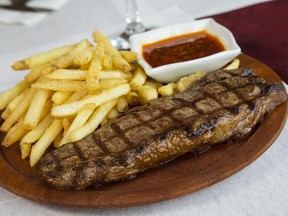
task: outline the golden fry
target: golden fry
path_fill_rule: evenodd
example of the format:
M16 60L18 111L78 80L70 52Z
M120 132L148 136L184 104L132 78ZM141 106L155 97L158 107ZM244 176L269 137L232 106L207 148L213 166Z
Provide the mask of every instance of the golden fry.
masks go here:
M2 143L3 146L7 147L11 145L19 140L28 132L23 126L23 120L17 123L9 130L4 138L3 142Z
M238 59L234 59L230 64L229 62L229 66L228 64L224 69L225 70L230 70L239 68L240 62L240 60Z
M43 89L51 90L56 91L67 92L83 91L87 91L87 85L85 81L66 80L54 80L44 79L44 80L37 82L31 85L32 88Z
M72 92L55 92L52 96L52 98L51 98L54 103L54 104L58 105L63 103L68 97L72 95Z
M127 83L127 80L125 79L105 79L107 80L103 79L105 80L101 80L97 86L94 90L97 91L111 88L117 86L118 86L122 84Z
M70 118L64 118L63 121L63 125L64 133L62 134L65 134L70 126L71 126L72 122L72 119ZM60 142L59 143L60 145Z
M32 144L30 143L22 143L21 141L20 145L21 157L21 159L25 159L30 155Z
M37 90L30 104L24 120L24 125L25 129L30 130L36 127L38 123L40 120L41 114L48 99L48 98L51 94L51 93L49 90L41 89L38 90Z
M116 115L117 117L119 113L117 109L116 110L116 106L114 107L113 107L107 115L107 119L110 120L116 117Z
M134 91L130 91L126 96L126 99L129 105L134 106L140 105L139 104L139 95L138 93Z
M176 83L170 83L168 84L163 86L158 89L158 93L163 97L169 96L173 95L176 91L177 90L177 86Z
M87 71L83 70L65 69L58 69L46 75L46 77L50 79L63 80L86 80L87 75Z
M6 108L2 114L2 116L1 114L2 119L6 120L12 112L17 107L20 102L22 102L28 92L28 88L26 89L20 94L13 99L6 107Z
M131 63L137 60L137 53L135 52L123 50L122 50L120 51L119 51L122 56L123 57L124 57L127 62Z
M102 127L108 123L108 121L106 117L104 117L104 118L101 122L100 124L101 126Z
M129 108L129 106L125 96L120 96L118 100L116 106L118 112L126 112Z
M79 111L87 104L92 103L98 106L112 100L117 98L123 95L126 95L131 90L129 84L125 84L118 86L105 90L99 94L90 96L84 99L70 103L57 106L54 106L51 111L52 115L52 116L59 117L74 115Z
M7 107L2 113L1 116L2 119L5 120L8 118L12 111Z
M41 122L33 129L26 134L21 141L21 143L29 143L31 144L35 142L40 139L40 138L44 133L46 130L52 123L54 119L50 114L47 114L45 118L43 118Z
M64 136L59 144L59 146L55 146L55 147L59 147L63 145L72 141L70 138L71 132L72 132L81 127L84 125L92 114L96 107L94 104L86 104L84 107L77 115L74 119L72 123L68 129L66 131L64 135Z
M105 48L105 52L110 56L111 56L113 64L115 67L125 72L129 72L131 69L131 67L129 63L124 59L116 48L114 48L107 37L101 33L97 31L95 32L93 32L93 37L95 42L103 42Z
M17 106L20 102L22 102L28 92L28 88L26 89L20 94L11 101L7 106L7 108L11 111L13 111Z
M147 78L147 75L146 74L141 67L138 67L135 72L134 77L131 81L130 83L132 91L133 90L138 90L145 82Z
M96 45L95 50L95 55L93 60L92 61L88 70L86 79L87 85L88 90L96 90L99 82L99 74L102 68L101 62L105 52L103 43L100 42Z
M60 69L64 69L68 67L69 66L73 65L75 57L78 53L92 46L88 40L83 40L80 42L71 50L65 55L62 56L57 59L54 60L45 65L42 65L38 67L34 68L26 75L25 80L30 82L34 82L43 74L48 74L56 70Z
M159 88L163 86L162 83L159 82L155 80L150 79L152 78L147 78L144 84L143 85L152 87L158 90Z
M80 100L81 99L87 95L87 92L75 92L71 94L63 103L64 104L70 103L76 101Z
M10 115L4 122L1 126L0 129L2 131L8 132L9 129L25 114L29 107L30 103L32 100L35 93L35 89L30 88L27 94L23 100L15 109Z
M44 74L47 74L58 69L62 69L66 68L74 63L75 56L82 51L92 46L88 40L83 40L77 44L71 51L67 53L67 55L62 56L59 58L53 61L46 66L43 71Z
M46 129L44 133L41 137L32 147L30 155L30 165L31 167L35 166L46 150L57 136L62 130L63 128L62 120L56 119L55 119L51 125Z
M181 92L185 90L195 81L199 79L207 73L203 71L199 71L199 72L194 73L186 77L181 78L177 83L177 88L179 92Z
M140 104L143 105L147 103L148 101L158 98L158 93L156 89L150 86L141 86L139 89L138 93L139 93L140 100Z
M53 141L53 146L57 148L57 146L59 146L63 136L63 132L60 132L55 138Z
M7 90L3 93L1 94L0 99L0 110L2 110L16 97L23 92L26 88L30 86L31 83L24 80L20 82L14 87L9 90Z
M104 55L102 59L102 66L107 70L113 69L112 68L113 66L112 59L109 55L105 54Z
M25 59L15 62L12 66L13 69L16 70L24 70L34 68L48 63L64 55L70 51L76 46L74 45L67 45L69 46L65 46L58 48L52 49L52 50L35 55L29 57Z
M83 70L65 69L60 69L55 71L45 76L50 79L61 80L86 80L87 74L87 70ZM100 71L99 75L99 79L125 79L129 81L131 81L133 77L134 76L130 73L125 73L121 71Z
M81 66L88 64L93 58L95 52L94 51L94 47L90 47L86 49L77 54L74 61L75 64Z
M115 99L108 102L104 103L97 108L89 119L88 122L81 127L76 130L72 132L70 137L73 142L77 141L84 138L85 137L89 134L93 132L100 124L114 106L116 105L117 101Z
M126 79L127 81L131 81L133 77L134 76L130 73L124 73L120 71L101 71L99 75L99 79Z

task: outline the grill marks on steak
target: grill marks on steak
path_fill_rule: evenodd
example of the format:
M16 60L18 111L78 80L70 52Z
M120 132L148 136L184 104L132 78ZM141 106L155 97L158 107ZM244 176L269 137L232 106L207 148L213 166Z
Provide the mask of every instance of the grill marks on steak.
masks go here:
M207 144L211 145L222 142L243 137L263 118L264 114L271 111L278 104L286 100L287 95L280 84L267 85L263 79L252 74L250 70L237 69L239 70L224 71L220 70L209 74L198 81L188 90L170 97L162 98L152 101L147 105L130 110L126 115L118 118L109 124L97 130L92 134L80 141L66 145L44 156L39 165L40 176L46 182L54 187L70 189L83 189L94 184L105 182L115 181L119 179L128 178L170 159Z

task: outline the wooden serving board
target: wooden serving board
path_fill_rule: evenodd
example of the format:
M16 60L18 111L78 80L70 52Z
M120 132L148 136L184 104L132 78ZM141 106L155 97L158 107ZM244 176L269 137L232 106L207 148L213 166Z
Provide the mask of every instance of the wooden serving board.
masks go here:
M204 188L216 183L236 173L251 163L270 147L278 136L284 126L287 116L287 102L277 107L272 113L268 115L253 134L244 140L228 144L220 144L201 154L196 154L188 153L166 164L138 175L135 179L104 185L98 188L84 191L69 191L53 189L41 182L37 174L37 168L30 168L27 160L21 160L19 145L15 144L8 148L0 146L0 185L4 188L18 195L32 200L61 205L101 208L116 207L133 206L154 203L182 196ZM269 82L281 82L280 78L269 68L260 62L246 55L240 55L241 66L253 69L253 71L264 78ZM0 134L0 140L3 140L4 134Z

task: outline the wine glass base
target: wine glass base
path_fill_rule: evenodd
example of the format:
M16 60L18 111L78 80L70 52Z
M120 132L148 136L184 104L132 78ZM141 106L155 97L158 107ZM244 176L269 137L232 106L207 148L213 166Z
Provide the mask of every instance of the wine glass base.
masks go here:
M127 38L122 37L122 33L121 35L115 38L111 39L110 40L110 41L113 46L114 47L119 50L129 50L130 48L130 44L128 40L129 37Z

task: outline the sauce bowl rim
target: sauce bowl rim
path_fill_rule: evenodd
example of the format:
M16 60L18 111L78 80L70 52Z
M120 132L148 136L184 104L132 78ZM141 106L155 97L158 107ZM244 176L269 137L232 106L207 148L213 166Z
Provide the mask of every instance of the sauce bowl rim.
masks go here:
M218 23L212 18L206 18L199 20L175 24L170 25L154 29L141 33L130 36L129 40L131 45L131 51L137 52L138 56L137 60L143 68L147 74L149 76L161 82L169 82L178 80L175 77L179 78L184 76L189 75L189 67L193 67L194 63L199 70L201 64L211 64L221 58L224 63L220 64L223 66L240 54L241 50L234 37L232 33L229 29L222 25ZM153 68L144 58L142 53L143 49L143 45L157 42L158 41L176 36L187 34L195 32L203 31L203 30L212 35L218 37L223 44L225 48L225 50L208 56L192 60L168 64L156 67ZM179 70L179 76L169 76L170 70ZM184 73L185 68L187 68L187 72ZM213 70L220 69L218 68L213 68ZM217 67L220 65L216 63ZM205 67L202 68L205 70Z

